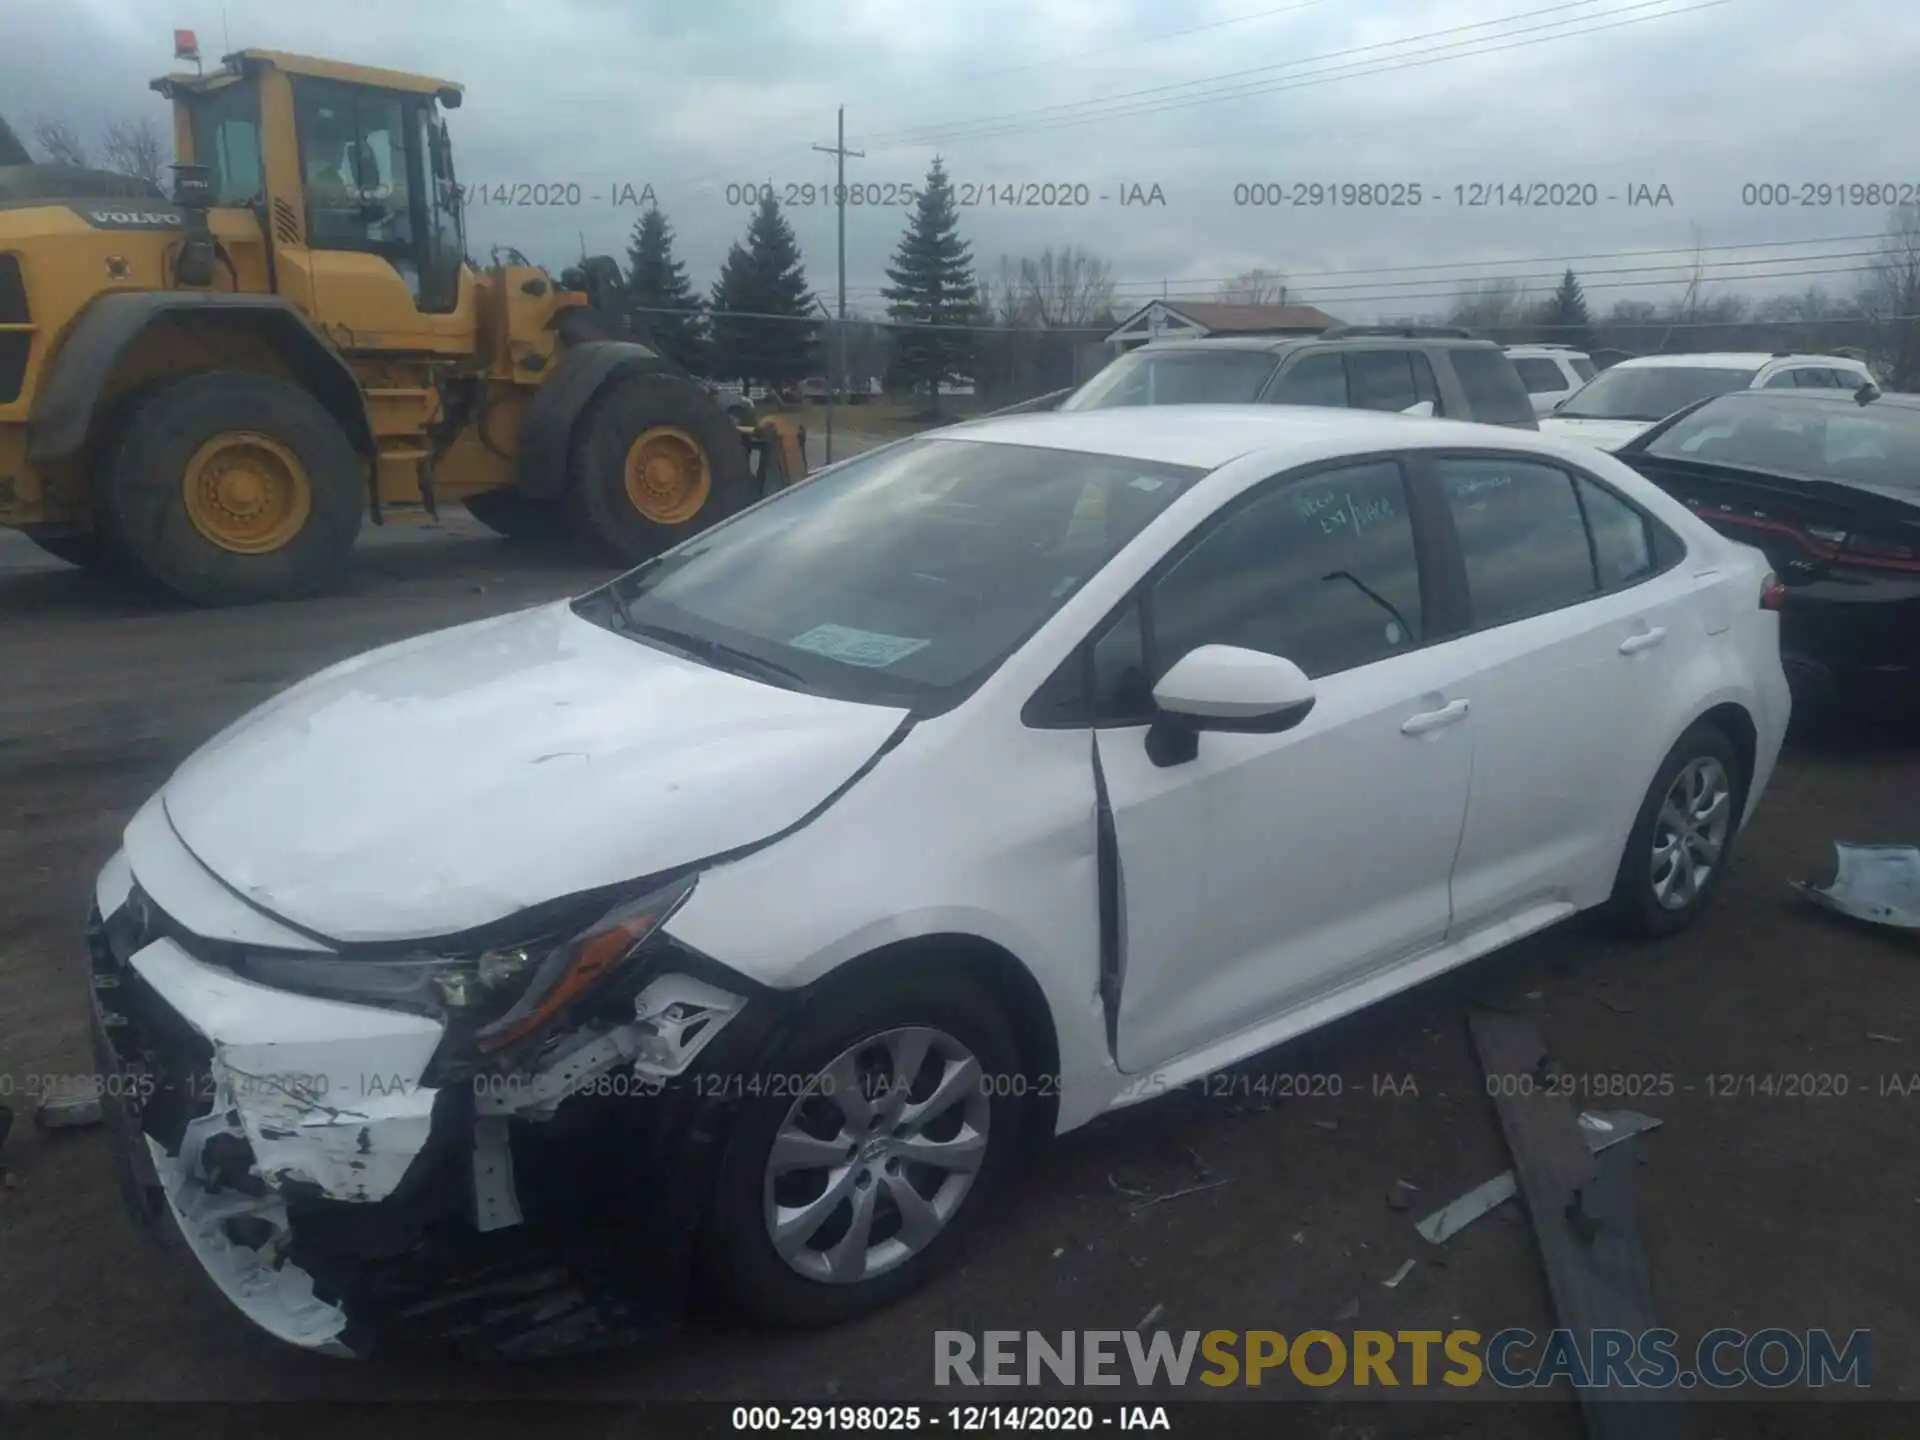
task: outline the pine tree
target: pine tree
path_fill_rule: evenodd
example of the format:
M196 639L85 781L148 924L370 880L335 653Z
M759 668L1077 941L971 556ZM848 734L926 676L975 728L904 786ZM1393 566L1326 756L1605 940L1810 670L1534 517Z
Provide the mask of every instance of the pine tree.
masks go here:
M980 324L983 309L968 244L960 239L953 187L940 158L936 157L887 273L893 284L884 290L890 319L902 323L893 333L892 382L904 388L925 390L937 410L940 384L949 380L972 380L976 354L974 333L961 327Z
M633 227L629 245L627 297L633 324L665 353L694 374L706 374L708 357L707 324L703 300L694 292L683 263L673 257L674 231L656 205L647 209Z
M1570 345L1578 349L1590 351L1594 346L1590 317L1582 290L1572 269L1568 268L1555 292L1542 309L1539 322L1547 331L1546 339L1551 342Z
M798 382L813 370L816 326L809 319L814 302L806 281L796 236L772 196L764 197L751 222L745 245L732 245L711 296L714 376L762 383L778 388Z

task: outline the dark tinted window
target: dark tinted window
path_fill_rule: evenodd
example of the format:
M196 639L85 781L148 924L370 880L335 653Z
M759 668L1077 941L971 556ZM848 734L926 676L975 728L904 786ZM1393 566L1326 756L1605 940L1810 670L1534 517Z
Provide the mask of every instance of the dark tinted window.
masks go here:
M1852 481L1891 489L1920 490L1920 410L1876 404L1862 407L1841 399L1825 402L1774 397L1762 391L1733 394L1699 407L1653 441L1646 450L1650 457L1694 460L1798 478Z
M196 162L209 168L214 206L247 206L265 199L261 153L258 84L252 80L234 83L191 100L190 121Z
M1654 566L1652 539L1645 517L1614 493L1582 476L1575 479L1593 543L1593 557L1602 590L1624 585L1650 572Z
M1568 388L1564 375L1557 364L1550 360L1537 357L1514 358L1513 364L1525 388L1531 393L1555 392Z
M1556 609L1595 594L1594 564L1572 478L1565 472L1533 462L1514 459L1477 457L1439 460L1437 466L1442 486L1462 546L1476 625L1485 628Z
M1418 392L1409 352L1402 350L1358 350L1347 353L1346 359L1351 403L1356 408L1396 412L1409 410L1425 397Z
M1585 358L1577 357L1569 361L1575 373L1583 382L1593 379L1597 372L1591 360Z
M1830 389L1835 387L1832 372L1824 367L1804 367L1793 370L1794 382L1800 388Z
M1796 377L1796 372L1789 370L1782 370L1770 377L1761 388L1795 388L1799 383Z
M1266 398L1269 403L1345 407L1349 405L1347 373L1341 355L1334 351L1319 351L1302 356L1285 369Z
M1148 675L1140 608L1136 602L1128 607L1109 629L1095 643L1093 651L1094 694L1093 713L1096 722L1148 720L1153 712L1152 683Z
M1158 674L1199 645L1220 643L1258 650L1292 659L1310 676L1323 676L1379 660L1420 642L1422 622L1415 544L1399 467L1391 463L1375 463L1329 472L1269 491L1223 518L1154 584L1148 600Z
M1470 407L1470 420L1498 424L1533 420L1532 403L1510 359L1499 348L1456 347L1447 352Z

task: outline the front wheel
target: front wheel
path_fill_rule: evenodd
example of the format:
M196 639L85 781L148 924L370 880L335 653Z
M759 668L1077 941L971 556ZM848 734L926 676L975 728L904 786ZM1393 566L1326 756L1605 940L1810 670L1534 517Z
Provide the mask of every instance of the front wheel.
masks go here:
M577 424L562 507L569 531L585 546L618 564L635 565L678 544L753 503L754 495L744 444L723 410L693 383L668 375L642 374L615 381L592 402Z
M878 1308L910 1292L950 1261L1004 1176L1016 1150L1022 1115L1017 1054L1006 1022L990 998L958 979L938 981L902 972L842 990L815 1003L773 1070L793 1087L750 1101L736 1124L722 1165L707 1252L708 1268L737 1306L764 1322L781 1325L829 1324Z
M1691 727L1669 752L1647 793L1627 842L1608 909L1616 928L1633 935L1650 938L1673 934L1692 922L1721 883L1732 852L1744 804L1745 778L1734 746L1719 727L1703 723Z

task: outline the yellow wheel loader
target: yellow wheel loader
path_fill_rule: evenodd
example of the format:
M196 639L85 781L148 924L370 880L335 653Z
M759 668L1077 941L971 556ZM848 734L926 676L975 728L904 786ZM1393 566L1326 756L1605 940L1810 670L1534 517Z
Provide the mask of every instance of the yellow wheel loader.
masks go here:
M535 266L470 264L444 111L459 106L461 87L442 80L274 52L246 49L205 75L171 74L152 83L174 105L175 192L93 170L30 163L16 144L0 148L0 521L75 564L135 570L199 604L247 603L311 595L339 576L362 524L432 520L450 500L509 537L568 536L611 564L633 564L672 546L805 473L804 436L784 416L741 428L708 391L615 317Z

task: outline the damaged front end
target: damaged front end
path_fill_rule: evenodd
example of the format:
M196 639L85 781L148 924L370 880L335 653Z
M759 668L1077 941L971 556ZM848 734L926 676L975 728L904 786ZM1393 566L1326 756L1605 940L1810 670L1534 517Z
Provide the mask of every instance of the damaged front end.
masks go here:
M88 929L95 1040L129 1200L140 1221L180 1237L227 1299L276 1338L314 1352L357 1357L396 1344L448 1344L487 1355L537 1356L634 1341L675 1328L684 1308L701 1215L728 1121L728 1087L701 1085L699 1075L750 1063L781 1008L759 987L668 939L660 928L697 882L691 871L626 895L583 897L535 918L547 934L474 937L478 943L346 952L276 952L190 934L141 889L123 855L103 871Z

